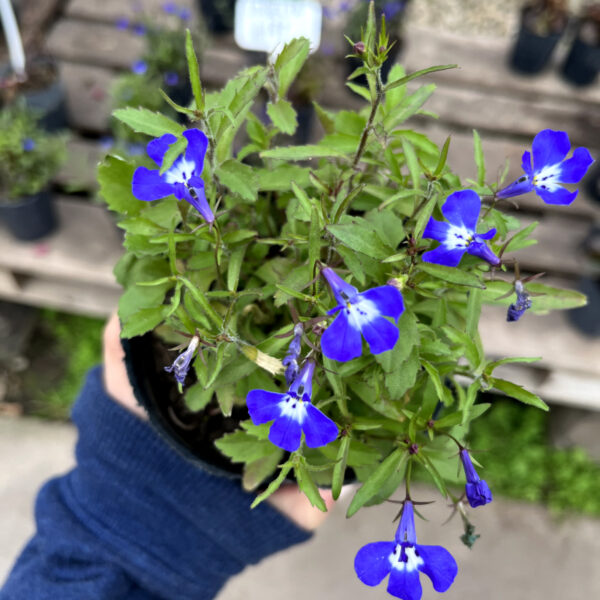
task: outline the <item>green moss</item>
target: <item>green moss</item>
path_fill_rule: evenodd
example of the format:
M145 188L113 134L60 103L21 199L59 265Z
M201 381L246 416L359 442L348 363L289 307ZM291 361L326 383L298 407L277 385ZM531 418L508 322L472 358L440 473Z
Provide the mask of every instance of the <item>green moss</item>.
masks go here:
M28 371L23 385L31 400L28 412L47 418L56 419L67 419L72 405L81 389L86 372L93 366L101 362L102 354L102 332L104 324L102 320L48 310L43 310L40 324L33 343L32 367Z
M556 449L548 443L549 415L536 409L523 406L507 400L493 399L493 406L474 426L470 435L470 445L475 451L474 456L486 467L479 472L496 494L543 503L558 512L573 511L600 516L600 465L592 460L582 448Z

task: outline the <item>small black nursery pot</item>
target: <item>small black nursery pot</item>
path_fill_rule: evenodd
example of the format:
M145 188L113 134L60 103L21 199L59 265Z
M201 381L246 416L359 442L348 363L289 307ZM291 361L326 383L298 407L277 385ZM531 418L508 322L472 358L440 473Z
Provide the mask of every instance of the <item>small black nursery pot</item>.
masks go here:
M234 17L236 0L198 0L202 15L207 27L212 32L218 34L223 34L232 32L234 27Z
M521 13L521 23L516 41L509 59L509 66L519 73L532 74L542 71L548 64L553 52L565 29L568 21L567 14L564 8L564 2L555 0L545 0L528 6L524 7Z
M57 228L57 220L50 192L46 190L14 201L4 201L0 198L0 219L15 238L22 241L35 241L52 233Z
M573 44L563 66L562 73L566 80L575 85L582 86L593 84L600 69L600 5L594 5L588 9L578 24Z

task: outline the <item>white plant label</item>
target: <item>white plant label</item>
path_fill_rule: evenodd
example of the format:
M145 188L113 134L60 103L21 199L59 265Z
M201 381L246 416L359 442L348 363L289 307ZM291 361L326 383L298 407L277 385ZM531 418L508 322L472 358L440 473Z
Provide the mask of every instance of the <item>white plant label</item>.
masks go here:
M267 52L276 56L287 42L298 37L307 37L310 41L310 51L313 52L318 49L321 37L322 15L322 8L319 2L312 0L238 0L235 7L235 16L234 37L238 46L247 50Z

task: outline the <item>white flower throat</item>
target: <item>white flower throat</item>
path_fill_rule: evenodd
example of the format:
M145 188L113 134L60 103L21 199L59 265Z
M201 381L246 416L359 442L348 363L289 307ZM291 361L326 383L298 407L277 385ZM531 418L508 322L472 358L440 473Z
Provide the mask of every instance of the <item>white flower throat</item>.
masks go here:
M347 302L344 310L346 311L350 325L356 329L361 329L363 325L368 323L380 316L380 312L377 307L372 301L360 298L356 303Z
M279 404L280 410L280 417L287 417L301 424L304 422L306 414L306 403L303 398L303 394L297 395L288 393Z
M449 224L444 244L448 249L452 250L460 248L467 248L473 240L473 232L469 231L464 225L458 226Z
M392 568L401 571L405 570L411 572L415 570L424 563L423 559L418 555L414 546L407 546L403 549L401 544L397 544L388 558Z
M557 164L544 166L541 170L534 175L533 180L533 185L552 192L559 188L558 179L561 174L562 169L560 163Z
M168 184L181 183L186 184L192 175L196 165L193 161L189 161L182 157L166 172L164 176Z

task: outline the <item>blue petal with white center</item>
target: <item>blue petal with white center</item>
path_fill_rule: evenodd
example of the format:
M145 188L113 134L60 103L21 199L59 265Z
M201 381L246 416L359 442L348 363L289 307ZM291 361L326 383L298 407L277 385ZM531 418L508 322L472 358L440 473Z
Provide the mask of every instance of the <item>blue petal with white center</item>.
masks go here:
M214 222L214 216L206 198L204 190L204 183L201 178L208 141L206 135L198 129L189 129L182 133L187 141L187 147L184 153L176 159L168 170L161 175L159 169L149 169L145 167L138 167L134 173L132 184L133 195L140 200L147 201L153 201L173 195L179 200L185 200L195 208L210 225ZM166 134L149 142L146 149L149 157L160 167L169 148L177 139L173 134Z
M453 267L457 267L465 252L479 257L494 266L500 265L500 260L485 243L485 240L493 238L496 233L496 229L492 228L488 232L479 234L475 231L481 208L481 201L478 195L472 190L464 190L455 192L448 197L442 207L442 212L447 221L441 222L430 217L423 234L423 238L435 240L441 242L440 246L423 254L422 259L427 262Z
M400 524L393 542L375 542L367 545L360 549L355 558L355 571L359 579L368 586L377 586L389 575L387 591L393 596L405 600L420 600L422 596L422 589L419 574L424 573L431 579L434 589L439 592L445 592L454 581L458 570L456 562L449 552L441 546L430 546L417 544L414 522L414 512L412 502L407 500L404 505Z
M527 151L522 156L522 167L525 174L495 194L499 198L508 198L521 195L533 191L546 203L550 204L567 205L573 202L578 192L566 189L560 184L571 184L578 183L584 176L594 160L591 156L589 150L583 147L576 148L570 158L566 159L571 147L570 141L566 132L547 129L538 133L533 140L531 153Z
M492 494L486 482L479 477L473 465L469 454L467 450L463 448L460 452L460 457L464 467L465 475L467 480L466 485L466 493L468 501L471 507L477 507L492 502L493 498Z
M262 390L251 390L247 396L247 405L252 422L257 425L273 421L269 434L269 440L275 445L289 452L294 452L300 447L302 432L304 432L306 445L312 448L324 446L335 440L338 434L338 427L330 418L325 415L311 403L312 387L312 380L315 364L308 360L289 388L288 393L279 393Z
M398 289L389 285L372 288L360 294L357 289L346 282L327 266L322 271L332 290L338 305L328 312L332 314L338 313L332 324L326 329L321 338L321 348L324 355L329 359L345 362L362 355L362 337L364 337L372 353L377 354L390 350L394 347L399 337L398 327L385 318L392 318L397 322L404 309L403 298Z

